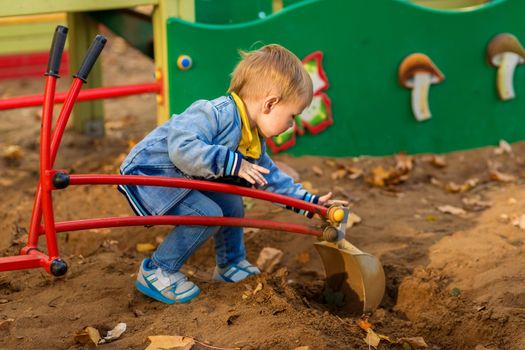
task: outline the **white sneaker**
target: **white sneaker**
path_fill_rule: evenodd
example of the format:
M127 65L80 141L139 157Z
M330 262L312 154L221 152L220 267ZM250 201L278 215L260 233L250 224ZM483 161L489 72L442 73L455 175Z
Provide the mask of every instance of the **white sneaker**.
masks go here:
M183 273L179 272L171 274L167 273L154 265L150 258L143 260L134 286L142 293L154 299L168 304L179 303L185 303L190 301L196 297L200 292L200 288L195 284L187 279Z
M234 283L242 280L249 276L260 273L259 269L246 260L242 260L242 261L236 264L232 264L222 268L217 267L216 265L213 276L213 280L217 281L228 282Z

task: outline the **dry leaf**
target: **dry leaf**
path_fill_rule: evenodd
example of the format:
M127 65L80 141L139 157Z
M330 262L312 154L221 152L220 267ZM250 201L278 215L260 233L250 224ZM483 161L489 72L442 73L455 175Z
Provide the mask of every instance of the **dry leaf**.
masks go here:
M145 350L190 350L195 343L194 339L190 337L180 336L175 336L159 335L157 336L148 336L148 338L151 342Z
M512 224L515 226L519 227L521 229L525 230L525 215L521 215L521 216L516 218L512 220Z
M153 244L149 243L138 243L137 242L136 247L137 252L147 252L155 250L156 247Z
M24 155L24 151L23 151L22 147L21 147L17 145L9 145L4 148L4 149L2 153L2 157L7 160L14 161L16 161L22 159Z
M263 289L263 287L262 283L259 282L253 292L253 295L257 294L257 293Z
M310 256L308 252L309 251L304 251L296 256L295 259L299 262L303 264L307 264L310 260Z
M370 184L377 187L384 187L385 185L385 181L391 177L394 172L393 170L389 169L390 170L386 170L381 166L379 166L372 169L372 173L371 177L368 177L364 179Z
M360 223L362 220L358 215L352 212L350 214L349 212L346 228L349 229L354 226L354 224Z
M98 346L99 342L101 339L99 331L97 329L88 326L83 329L83 330L79 332L74 336L74 340L79 343L85 345L89 343L92 343Z
M355 167L347 167L347 170L349 174L348 177L352 180L354 180L362 176L363 176L364 172L362 169Z
M413 167L413 158L412 156L408 156L404 154L397 154L396 156L395 154L395 159L396 163L395 168L399 173L405 174L411 171Z
M512 182L516 181L516 177L514 175L502 173L497 170L493 169L491 170L490 171L490 179L495 181L504 182Z
M473 211L478 211L486 209L492 206L492 202L482 200L480 196L478 195L476 196L470 197L466 197L462 198L462 201L466 209Z
M438 210L444 213L461 216L466 214L466 212L464 209L456 207L449 205L438 206Z
M317 194L319 192L318 189L314 188L311 182L307 181L302 181L301 183L304 188L305 189L309 192L313 194Z
M367 329L367 334L364 340L366 344L367 344L375 348L377 348L381 340L381 339L378 334L377 334L370 328Z
M332 167L335 167L336 166L336 162L333 160L329 159L325 159L324 162L326 164Z
M347 170L343 168L341 169L339 169L333 172L332 171L331 178L333 180L337 180L341 179L345 177L347 173Z
M314 165L313 167L312 165L312 169L315 174L319 176L322 176L324 174L323 170L319 167Z
M129 152L137 143L137 141L133 139L129 139L128 141L127 139L128 152L126 153L130 153Z
M359 327L365 331L366 331L371 328L373 328L373 325L369 322L367 317L357 320L356 322Z
M297 347L293 350L310 350L310 347L308 346L299 346L301 347Z
M504 153L510 154L511 152L512 154L512 148L509 143L508 143L504 140L500 140L499 142L499 146L493 150L495 155L500 155Z
M8 319L2 320L0 320L0 330L5 329L7 329L11 324L14 320L15 319L9 318Z
M416 349L427 348L428 346L424 340L423 337L408 337L404 338L400 338L399 341L400 342L404 342L409 344L412 348Z
M430 160L430 164L438 168L443 168L447 166L447 164L444 156L433 155Z
M454 193L463 193L468 191L475 187L479 182L480 181L476 178L471 178L466 181L461 185L459 185L453 182L448 182L444 187L444 188L447 192Z
M261 271L270 272L275 268L280 261L283 255L282 251L278 249L270 247L266 247L261 250L258 257L256 264Z

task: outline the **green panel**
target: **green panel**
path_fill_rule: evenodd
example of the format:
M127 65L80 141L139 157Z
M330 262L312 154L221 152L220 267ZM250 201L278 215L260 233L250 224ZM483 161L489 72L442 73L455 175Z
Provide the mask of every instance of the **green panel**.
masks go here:
M244 22L260 18L272 14L272 0L195 0L195 12L196 22L212 24L226 24Z
M318 49L325 53L324 65L330 84L327 94L332 99L334 124L320 134L300 136L290 152L297 155L302 154L344 156L367 154L380 155L403 151L411 153L426 152L445 152L494 144L501 138L510 142L525 139L525 67L516 67L514 82L517 98L506 102L498 100L495 84L496 70L487 63L485 55L487 44L497 33L510 32L525 42L525 0L499 0L471 11L442 11L430 9L398 0L352 1L328 0L311 0L292 5L265 19L237 25L208 25L187 23L174 18L168 21L168 45L171 112L179 113L193 101L200 98L210 99L224 93L228 86L230 73L238 59L237 48L248 49L256 42L278 43L288 47L301 58ZM400 87L397 78L398 67L404 57L415 52L426 53L445 74L447 80L430 88L429 104L433 115L429 121L417 122L413 117L410 104L410 90ZM189 71L179 71L175 62L180 53L192 56L194 64Z

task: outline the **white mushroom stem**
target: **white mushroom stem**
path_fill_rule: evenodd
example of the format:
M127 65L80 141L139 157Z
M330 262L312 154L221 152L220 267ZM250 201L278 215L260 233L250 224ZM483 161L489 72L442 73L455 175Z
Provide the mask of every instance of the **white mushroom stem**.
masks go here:
M514 98L515 94L513 86L513 80L514 72L516 65L524 63L524 59L519 55L515 53L511 52L504 52L494 57L494 64L498 66L497 79L497 87L499 95L502 100L509 100Z
M412 100L412 110L415 117L417 121L424 121L430 119L431 115L428 103L428 97L429 89L433 79L433 74L425 72L419 72L414 75L412 92L411 96Z

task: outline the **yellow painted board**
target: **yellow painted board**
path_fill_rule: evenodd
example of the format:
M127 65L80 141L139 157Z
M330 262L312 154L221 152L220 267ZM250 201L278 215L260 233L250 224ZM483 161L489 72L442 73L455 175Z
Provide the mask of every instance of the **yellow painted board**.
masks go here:
M103 10L124 8L128 8L141 5L156 5L160 0L113 0L109 1L95 0L55 0L51 1L33 0L19 0L17 1L3 1L2 6L0 6L0 17L18 16L62 12L77 12Z

